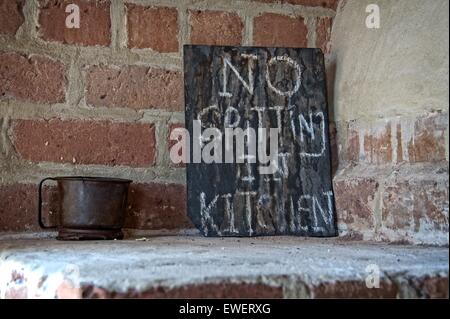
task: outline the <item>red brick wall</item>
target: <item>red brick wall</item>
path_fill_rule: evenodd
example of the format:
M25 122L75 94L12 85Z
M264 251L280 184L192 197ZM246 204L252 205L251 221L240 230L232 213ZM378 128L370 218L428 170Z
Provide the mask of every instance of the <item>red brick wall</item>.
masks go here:
M440 22L447 19L448 0L421 2L413 11L406 13L410 7L409 1L388 1L381 6L381 24L379 29L370 29L353 22L368 5L362 1L344 1L333 20L332 48L328 57L330 84L329 97L331 113L336 130L334 148L339 155L334 158L337 168L334 180L334 187L340 235L369 240L422 244L448 245L449 241L449 140L448 73L448 26ZM327 28L326 19L319 18L317 38L322 38L319 29ZM419 20L429 23L413 30L408 26ZM430 39L430 34L434 35L431 46L427 44ZM442 18L430 12L442 12ZM412 49L405 52L404 47Z
M340 150L338 158L339 169L334 179L334 187L338 222L342 235L360 239L435 244L443 245L448 244L448 207L449 203L448 162L446 155L446 146L448 142L448 115L437 112L410 118L401 117L377 120L369 122L353 121L339 124L337 130L341 134L336 146Z
M156 1L98 0L64 0L50 1L0 0L0 204L0 231L37 230L37 184L42 177L59 175L96 175L132 178L135 182L131 190L126 227L141 229L184 229L192 227L185 214L184 166L170 164L168 153L170 129L184 124L182 81L182 44L202 44L319 47L328 52L332 20L339 0L275 0L233 1L223 0L194 3L185 1ZM80 29L65 28L65 6L70 3L80 5ZM46 197L46 207L55 214L57 210Z

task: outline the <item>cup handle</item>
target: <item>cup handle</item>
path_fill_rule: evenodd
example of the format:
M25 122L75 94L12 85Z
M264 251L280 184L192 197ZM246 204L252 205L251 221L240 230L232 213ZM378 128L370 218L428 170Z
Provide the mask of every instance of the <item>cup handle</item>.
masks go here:
M47 226L43 223L42 216L42 187L45 181L50 180L55 180L54 178L51 177L45 178L39 182L39 189L38 208L38 221L41 228L46 229L51 228L55 228L58 226Z

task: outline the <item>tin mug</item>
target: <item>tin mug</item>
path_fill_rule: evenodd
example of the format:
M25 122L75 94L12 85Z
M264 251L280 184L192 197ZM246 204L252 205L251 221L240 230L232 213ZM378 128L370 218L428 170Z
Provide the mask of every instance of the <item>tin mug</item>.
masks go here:
M127 203L128 188L132 181L124 179L100 177L69 176L67 177L52 177L44 178L39 184L39 210L38 215L40 227L44 229L49 228L58 228L58 235L57 239L64 240L105 239L123 239L122 229L124 222ZM56 181L59 197L59 220L56 226L46 226L42 219L42 190L44 183L49 180Z

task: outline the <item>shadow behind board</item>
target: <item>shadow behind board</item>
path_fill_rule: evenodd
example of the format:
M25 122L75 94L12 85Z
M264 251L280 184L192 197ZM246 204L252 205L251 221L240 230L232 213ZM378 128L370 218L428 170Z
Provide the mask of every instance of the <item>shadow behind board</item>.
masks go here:
M187 165L187 204L188 216L204 236L258 236L265 235L336 236L334 201L331 179L324 57L320 49L204 46L184 45L184 77L186 126L190 135L190 160ZM236 163L236 139L233 139L233 163L225 163L225 128L248 127L255 129L257 140L256 146L263 145L263 136L258 132L258 128L278 128L278 154L274 159L277 165L274 174L261 174L261 169L268 163L260 163L261 153L256 150L256 163L249 163L248 156L244 163ZM194 135L194 120L201 120L202 132L207 128L217 128L221 133L222 163L193 162L194 143L201 147L211 142L211 137ZM268 155L269 132L265 137ZM249 155L247 143L244 154Z

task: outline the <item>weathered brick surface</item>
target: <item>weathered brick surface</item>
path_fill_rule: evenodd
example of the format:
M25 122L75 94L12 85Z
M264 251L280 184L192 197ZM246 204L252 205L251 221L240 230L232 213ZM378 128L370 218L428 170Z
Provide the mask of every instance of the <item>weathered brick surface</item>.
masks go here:
M84 287L83 298L171 298L185 298L189 299L202 298L283 298L282 287L276 287L263 284L241 283L230 283L224 282L222 283L196 284L192 284L179 287L169 288L164 287L154 288L143 292L131 291L124 293L109 292L100 287L90 286Z
M38 185L14 183L16 184L6 184L0 185L0 214L0 231L32 231L39 230L38 219ZM43 196L43 211L48 212L42 216L45 225L51 226L56 224L57 220L57 194L55 189L51 187L44 187Z
M185 186L176 184L159 184L155 183L149 184L141 184L133 183L129 192L128 206L125 227L129 228L144 229L175 229L194 228L186 215L186 193Z
M414 233L419 233L426 230L443 233L448 232L449 228L448 220L449 194L448 181L435 181L431 177L428 179L414 179L402 181L394 180L385 187L383 195L383 205L382 214L383 226L389 229L406 233L410 236L414 236Z
M47 41L55 41L69 44L109 46L111 39L110 1L102 0L39 0L39 27L38 32L43 39ZM65 11L67 5L72 4L78 5L80 10L80 28L66 28L66 17L69 15Z
M362 281L340 281L320 284L312 288L312 297L315 298L397 298L398 289L396 285L389 282L381 282L379 288L367 288L365 281L361 280Z
M316 47L321 48L322 52L325 53L329 53L330 51L330 40L331 36L332 18L328 17L322 17L316 19Z
M357 121L352 121L347 124L348 129L344 132L345 150L340 155L340 159L345 163L367 163L377 165L381 164L414 163L424 163L441 162L446 161L445 149L446 145L446 130L448 126L448 115L442 114L429 114L431 115L410 119L396 119L377 121L370 123L361 123Z
M162 53L173 52L178 52L178 14L177 9L173 8L159 7L148 7L131 4L126 4L127 12L128 42L128 47L137 48L149 48Z
M190 10L189 13L190 39L190 44L219 45L241 45L242 41L243 23L240 17L235 13L220 11L194 11Z
M364 160L373 164L392 163L392 151L391 126L389 122L385 127L378 128L378 130L369 130L364 136L364 152L365 156Z
M40 55L32 55L28 57L12 52L0 52L0 97L10 97L22 100L41 103L50 103L63 102L65 99L66 77L65 73L66 69L64 65L60 62Z
M333 184L337 216L339 223L345 223L350 230L372 230L374 226L374 218L373 214L374 208L373 204L379 185L377 181L373 178L362 177L360 178L347 178L346 176L335 179Z
M22 120L14 121L12 129L12 139L14 147L21 158L35 162L49 162L78 164L125 165L136 167L147 167L153 165L155 160L155 134L153 125L149 124L101 122L91 121L64 121L55 119L50 121Z
M448 172L448 164L406 164L399 167L387 165L383 166L375 166L366 163L348 167L339 171L333 181L337 217L340 234L344 236L369 240L378 240L402 243L448 245L448 233L449 229L448 214L449 199Z
M446 143L445 138L445 132L448 127L448 115L436 114L426 117L419 118L414 124L414 131L409 141L408 142L407 149L409 157L409 161L414 163L421 162L436 162L445 160L445 147Z
M127 107L137 109L143 109L160 108L172 111L181 111L183 108L182 85L182 78L180 72L153 68L142 66L124 66L120 67L94 66L87 71L87 103L94 106L115 107Z
M0 34L10 35L14 35L22 24L23 24L24 20L23 12L22 11L25 0L0 0Z
M274 47L278 46L285 47L307 47L307 38L308 30L303 18L299 17L295 18L284 15L271 13L265 13L254 18L253 33L253 44L259 46L265 46Z
M37 207L36 203L37 199L37 195L36 188L30 185L15 184L13 185L0 185L0 200L2 204L0 207L0 231L11 231L32 230L37 229Z
M252 0L255 1L267 3L271 3L286 4L300 5L314 7L320 7L329 8L335 10L337 9L339 2L339 0Z

